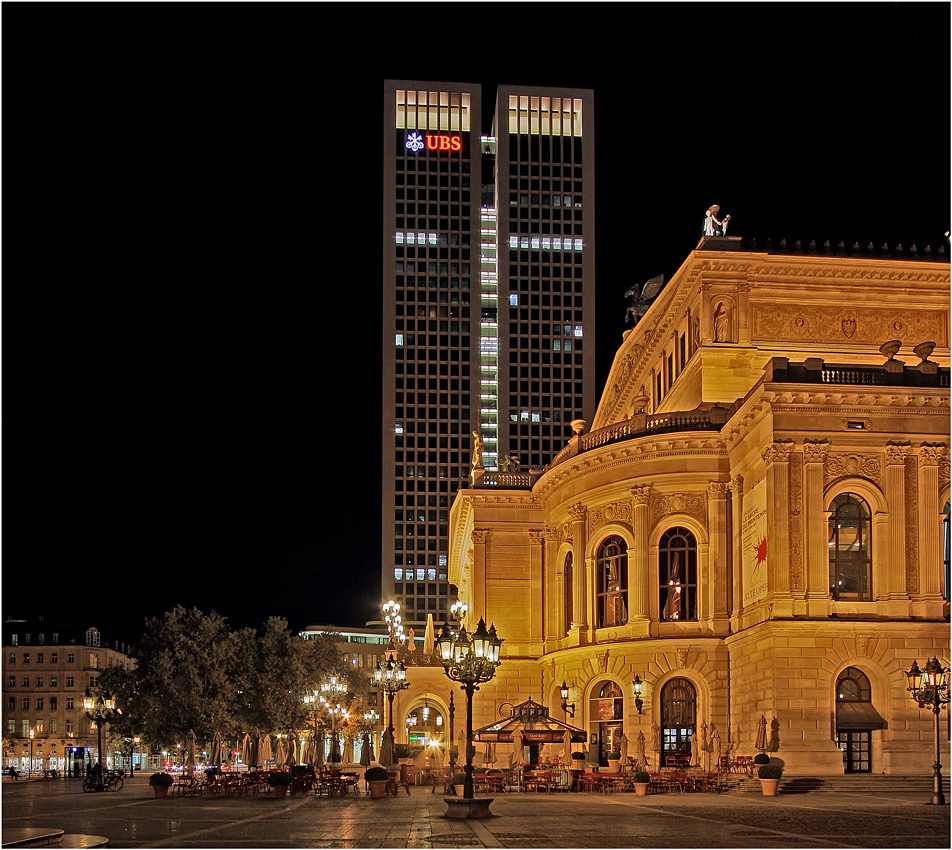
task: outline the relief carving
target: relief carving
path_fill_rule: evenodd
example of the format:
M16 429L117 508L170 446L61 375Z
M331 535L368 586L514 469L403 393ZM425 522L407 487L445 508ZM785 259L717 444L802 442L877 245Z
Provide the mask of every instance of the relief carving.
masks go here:
M570 507L568 512L571 517L573 522L585 521L587 514L587 508L581 504L575 504Z
M609 523L620 523L630 528L632 520L632 506L630 501L626 500L590 509L588 513L589 521L589 535L602 526Z
M652 526L665 516L678 513L688 514L703 524L706 520L706 497L699 494L672 494L653 496L650 501L650 522Z
M881 462L879 457L872 455L850 454L837 454L828 455L824 468L824 486L839 478L850 476L865 477L881 486Z
M878 344L885 339L897 338L897 324L903 339L943 340L947 338L945 320L940 311L923 311L898 317L893 309L843 310L832 315L829 307L800 307L792 312L787 305L760 305L754 310L752 332L755 339L800 340L807 338L820 342L843 342Z
M807 463L824 463L830 448L828 441L804 441L803 448L804 461Z
M635 505L645 505L649 504L651 492L650 486L634 486L631 491L633 501Z
M886 466L899 465L905 465L907 455L911 447L909 443L888 443L886 446Z
M473 529L471 536L473 542L477 544L486 544L490 538L491 530L489 529Z
M762 454L765 463L786 462L790 454L794 447L794 441L775 441L763 449Z

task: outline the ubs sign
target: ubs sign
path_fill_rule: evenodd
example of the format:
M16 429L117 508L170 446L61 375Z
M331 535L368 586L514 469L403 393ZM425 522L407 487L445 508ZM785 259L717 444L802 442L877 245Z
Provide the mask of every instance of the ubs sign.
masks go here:
M407 134L405 143L405 147L412 152L417 152L425 148L431 151L440 151L457 152L462 150L462 136L456 135L426 133L424 137L415 131Z

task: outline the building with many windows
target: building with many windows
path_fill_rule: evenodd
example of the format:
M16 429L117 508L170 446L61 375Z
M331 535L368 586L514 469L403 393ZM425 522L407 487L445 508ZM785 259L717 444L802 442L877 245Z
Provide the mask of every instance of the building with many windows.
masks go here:
M592 91L500 86L490 128L482 128L482 88L475 84L386 81L384 101L383 337L384 363L383 390L382 595L400 602L405 623L422 625L429 613L442 622L456 596L448 575L447 536L450 506L458 489L470 480L473 453L481 455L479 469L528 476L555 456L571 433L570 423L594 413L594 107Z
M68 771L98 757L96 726L86 715L82 703L87 691L95 689L99 673L104 668L116 665L128 668L134 664L123 644L108 645L102 641L99 630L91 627L83 631L68 625L39 621L7 619L3 626L3 767L16 766L23 774L51 768ZM111 768L113 748L104 737L104 753ZM128 749L123 758L123 765L128 766Z
M723 755L765 752L785 765L786 774L929 773L933 760L933 715L910 700L904 671L935 656L949 668L949 319L949 265L943 251L878 252L745 246L738 237L704 237L621 344L589 431L578 431L530 484L508 484L488 472L476 487L460 489L449 516L449 578L469 607L468 629L482 616L505 640L497 676L479 692L474 727L496 721L502 706L534 697L558 717L562 682L597 759L644 734L652 767L690 757L695 736L709 759L715 738ZM949 725L942 717L943 763L948 763Z

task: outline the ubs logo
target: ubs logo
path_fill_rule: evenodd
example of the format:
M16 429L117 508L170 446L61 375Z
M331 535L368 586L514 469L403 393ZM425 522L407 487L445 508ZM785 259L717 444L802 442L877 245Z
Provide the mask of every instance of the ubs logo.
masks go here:
M425 139L418 132L411 132L406 136L405 148L416 153L424 148L434 151L447 151L458 152L462 150L462 138L458 135L435 134L427 133Z

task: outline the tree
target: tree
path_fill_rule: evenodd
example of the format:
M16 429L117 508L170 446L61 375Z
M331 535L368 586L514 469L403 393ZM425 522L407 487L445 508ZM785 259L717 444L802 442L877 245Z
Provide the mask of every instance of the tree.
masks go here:
M126 734L135 730L154 745L167 746L184 741L189 731L193 729L199 742L211 740L216 732L231 736L237 732L236 675L236 650L238 641L224 618L214 612L206 614L196 608L188 611L181 605L171 611L146 623L146 631L136 655L135 684L130 698L130 727L121 729Z

